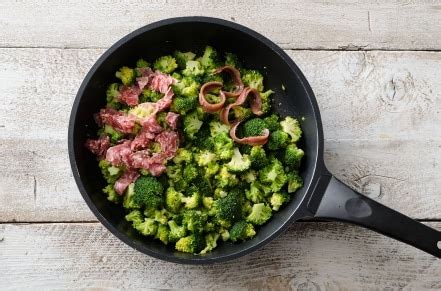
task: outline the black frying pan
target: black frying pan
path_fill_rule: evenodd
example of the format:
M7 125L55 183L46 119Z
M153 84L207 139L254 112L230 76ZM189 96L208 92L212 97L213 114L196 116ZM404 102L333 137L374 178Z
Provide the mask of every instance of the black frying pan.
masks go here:
M307 81L300 70L282 49L263 36L241 25L218 19L202 17L186 17L169 19L148 25L124 37L103 54L84 79L74 102L70 118L68 142L70 160L74 177L81 193L91 210L110 231L124 242L141 252L160 259L179 263L200 264L224 261L245 255L268 243L298 219L311 217L342 221L360 225L412 245L437 257L441 257L441 233L378 203L354 191L331 175L325 167L323 159L323 137L321 119L315 97ZM97 129L92 115L105 105L105 90L108 83L114 80L114 72L121 66L134 63L140 57L152 59L172 52L176 49L182 50L201 51L207 44L212 45L221 52L230 51L237 54L244 63L245 67L254 68L264 73L266 82L264 87L273 89L276 93L275 108L282 116L290 115L302 118L303 140L302 148L306 151L301 171L305 186L295 194L293 201L273 217L270 222L260 228L255 238L240 244L223 243L211 253L201 256L179 253L157 241L139 235L124 218L124 211L122 207L108 202L101 191L105 184L94 157L83 146L87 136L93 136ZM282 83L286 90L282 90Z

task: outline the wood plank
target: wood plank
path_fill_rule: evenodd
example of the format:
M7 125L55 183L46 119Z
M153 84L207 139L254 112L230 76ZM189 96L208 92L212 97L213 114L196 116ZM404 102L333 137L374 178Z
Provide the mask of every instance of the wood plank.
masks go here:
M325 135L326 162L331 171L351 186L387 205L417 219L440 219L440 159L439 154L440 136L435 134L441 125L441 82L437 76L441 67L441 53L427 52L370 52L288 51L304 72L315 92L321 109ZM66 129L72 101L84 75L103 50L99 49L0 49L0 83L2 87L0 109L0 174L0 221L84 221L95 220L82 199L71 176L67 155Z
M435 258L407 245L358 227L334 223L296 223L284 234L263 249L245 257L225 263L208 266L191 266L166 263L149 257L135 251L121 242L100 225L95 223L79 224L32 224L28 225L12 224L0 225L0 259L0 288L29 289L43 288L96 289L110 288L123 289L184 289L273 290L377 290L381 289L436 290L441 288L441 262ZM428 223L437 229L441 229L441 223Z
M116 1L106 2L95 0L85 0L63 3L55 1L20 1L9 0L0 2L0 25L2 29L0 36L0 47L108 47L120 38L139 27L155 21L171 17L194 15L212 16L237 22L250 27L270 38L284 48L295 49L366 49L421 50L440 50L441 43L440 1L378 1L372 0L360 2L356 1L327 1L323 0L311 1L288 0L284 1L258 0L235 1L195 0L186 1L174 0L138 1Z

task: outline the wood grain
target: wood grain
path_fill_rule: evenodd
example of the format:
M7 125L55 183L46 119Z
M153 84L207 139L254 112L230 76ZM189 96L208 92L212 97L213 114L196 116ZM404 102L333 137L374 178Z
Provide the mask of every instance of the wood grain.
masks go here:
M441 206L440 196L441 182L439 176L441 160L439 155L441 138L437 133L441 123L441 83L438 77L441 66L441 53L425 52L370 52L288 51L304 72L315 92L320 106L324 125L326 164L335 175L356 189L393 208L419 219L439 219ZM73 98L86 72L103 50L96 49L0 49L0 113L0 221L95 221L82 199L71 176L67 153L67 124Z
M285 0L281 1L263 0L230 1L208 0L200 0L108 1L89 0L71 1L38 1L34 0L22 1L7 0L0 3L0 26L2 30L0 37L0 47L67 47L74 48L107 47L128 33L151 22L171 17L198 15L217 17L243 24L269 37L284 48L291 49L336 49L437 50L441 49L441 25L440 16L441 2L432 0L416 1L346 1L342 0L334 1L317 0L313 1Z
M40 288L97 289L134 289L145 288L208 290L360 290L399 289L412 290L441 289L441 262L435 258L409 246L367 230L352 226L334 223L296 223L284 234L263 249L245 257L225 263L208 266L190 266L167 263L146 256L133 250L121 242L98 223L79 224L34 224L30 225L12 224L0 224L0 280L0 288L31 289ZM441 223L437 222L429 224L441 230Z

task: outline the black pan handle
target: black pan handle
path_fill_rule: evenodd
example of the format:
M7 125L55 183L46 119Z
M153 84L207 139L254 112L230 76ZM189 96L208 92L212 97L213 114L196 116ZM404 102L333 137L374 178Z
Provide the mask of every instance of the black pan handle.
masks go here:
M381 204L353 190L335 178L330 176L322 176L319 180L313 195L309 201L308 208L315 214L314 217L330 220L334 220L352 223L362 226L388 236L413 246L437 257L441 259L441 232L427 226Z

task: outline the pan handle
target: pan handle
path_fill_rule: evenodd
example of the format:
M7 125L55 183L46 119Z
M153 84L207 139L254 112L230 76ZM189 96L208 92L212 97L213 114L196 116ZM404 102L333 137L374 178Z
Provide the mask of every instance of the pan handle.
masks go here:
M317 185L315 192L309 201L308 208L315 214L314 217L351 223L359 225L396 239L420 249L441 259L441 232L427 226L379 203L353 190L338 180L334 177L326 176L322 176ZM324 194L322 189L325 189Z

